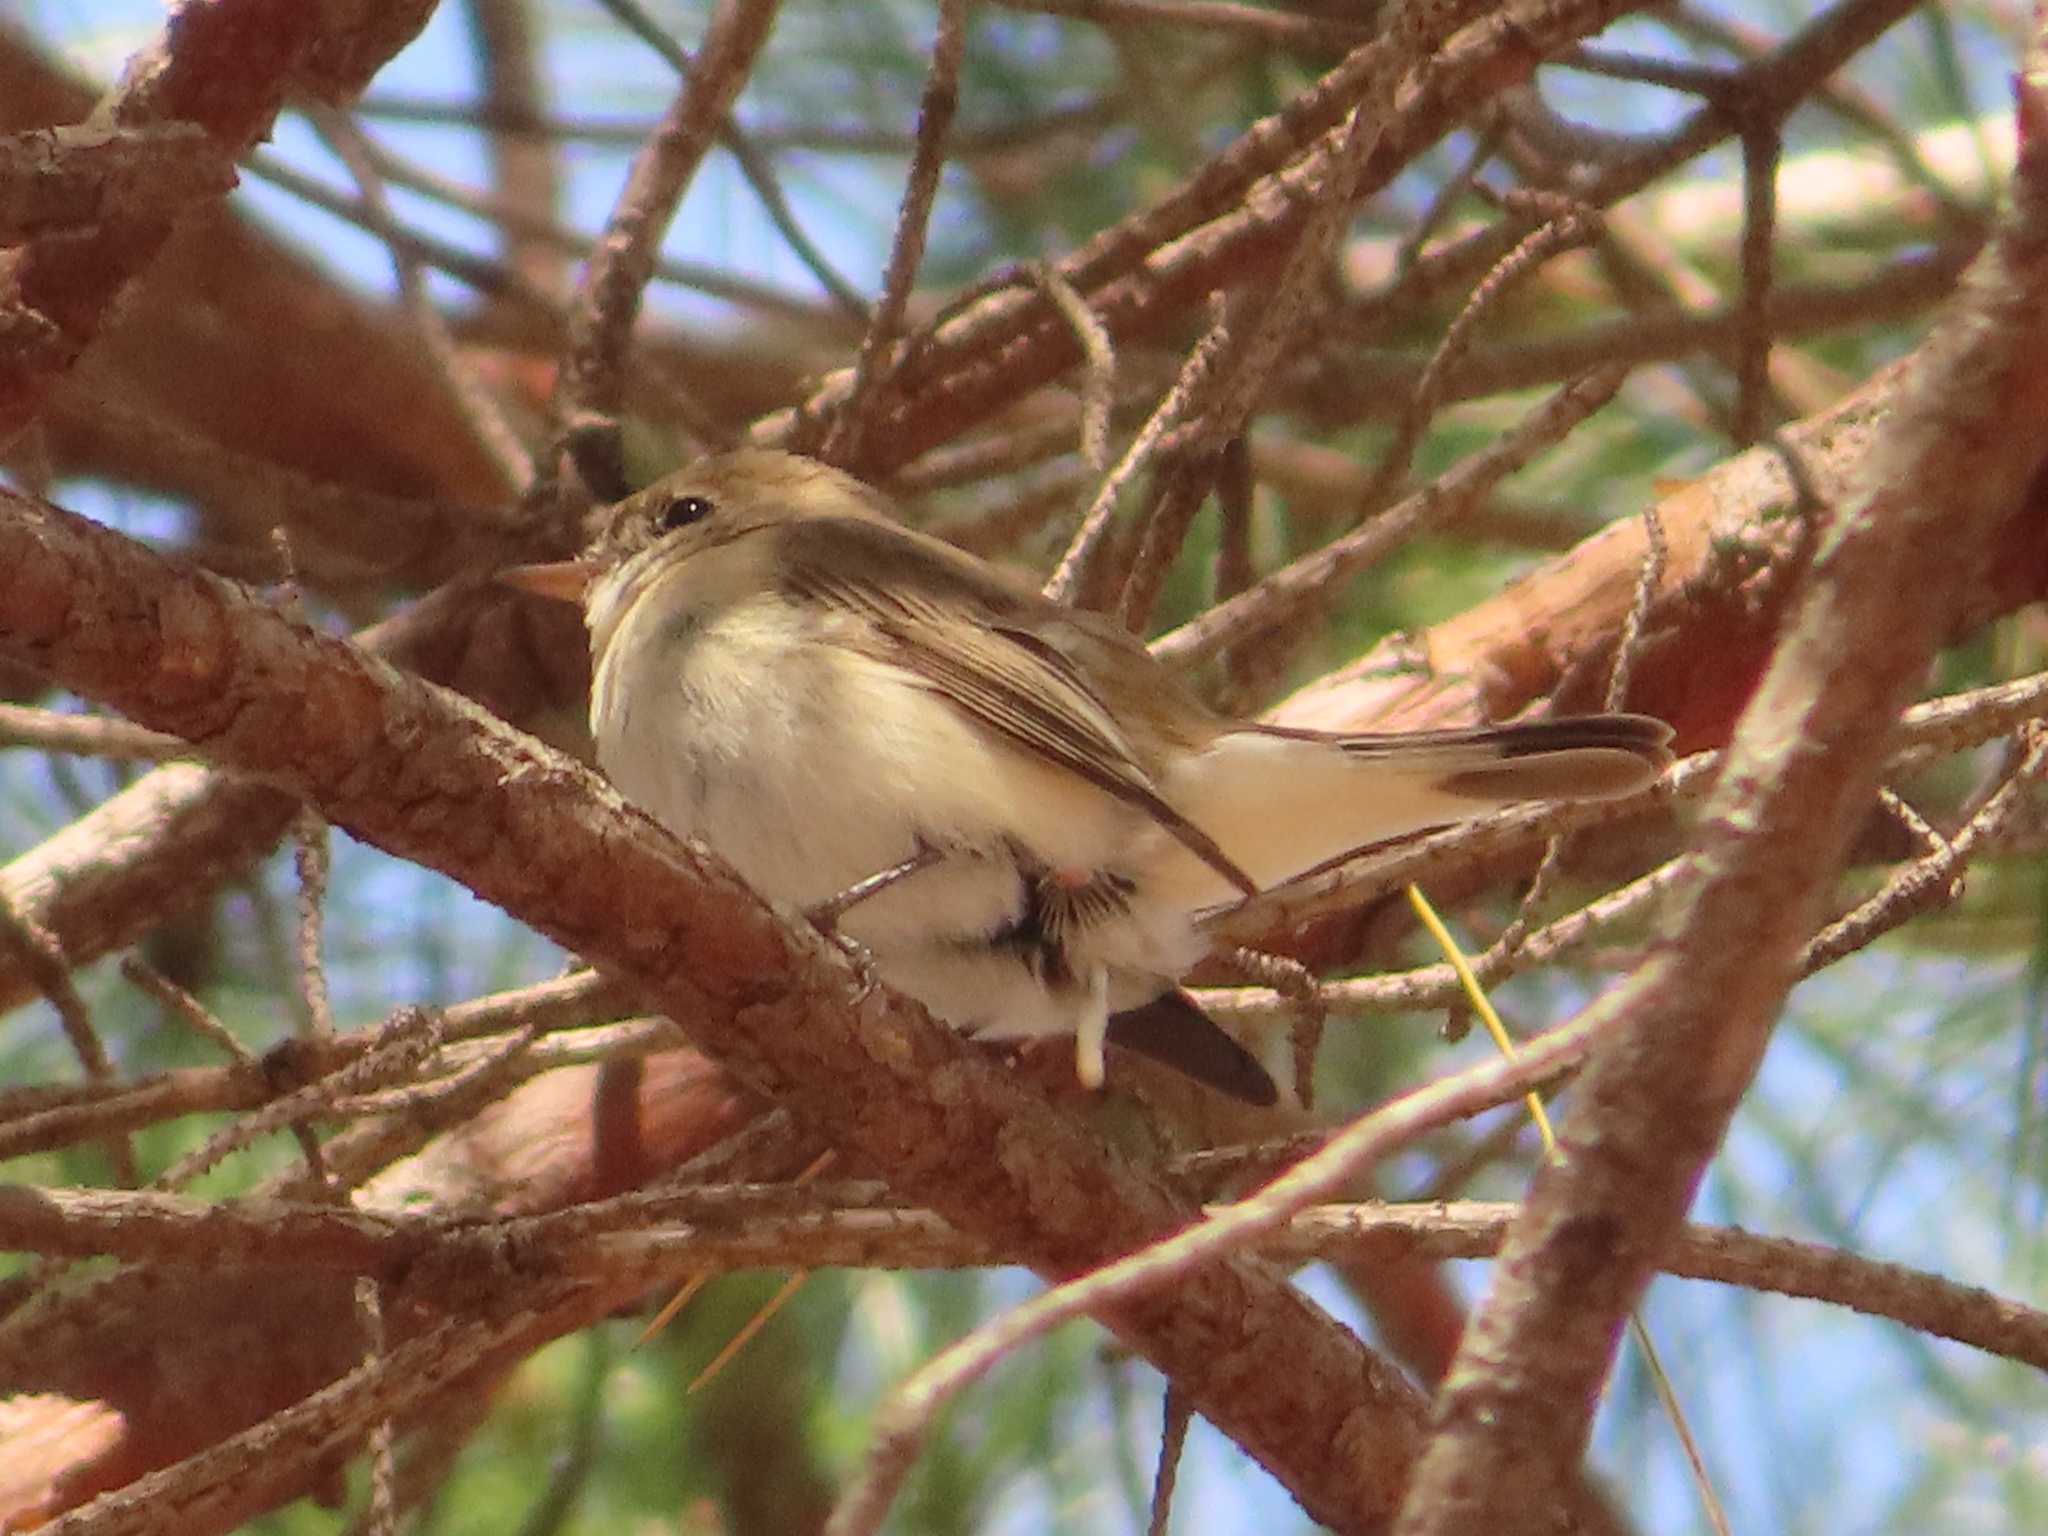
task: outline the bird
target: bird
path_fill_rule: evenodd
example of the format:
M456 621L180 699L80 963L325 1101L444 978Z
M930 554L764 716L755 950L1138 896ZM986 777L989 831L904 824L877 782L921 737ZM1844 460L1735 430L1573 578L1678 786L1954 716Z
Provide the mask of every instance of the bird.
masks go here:
M1670 762L1670 728L1649 716L1613 713L1409 734L1315 732L1237 719L1214 710L1122 625L1061 603L949 543L901 524L884 494L831 466L783 451L744 448L702 458L614 504L581 558L507 572L511 585L582 604L593 658L589 716L599 766L621 792L673 832L709 847L763 896L808 911L866 949L880 978L962 1033L991 1041L1072 1034L1082 1083L1103 1083L1106 1042L1130 1047L1250 1104L1273 1104L1279 1091L1261 1063L1189 999L1179 980L1204 954L1203 918L1351 850L1530 799L1603 799L1637 792Z

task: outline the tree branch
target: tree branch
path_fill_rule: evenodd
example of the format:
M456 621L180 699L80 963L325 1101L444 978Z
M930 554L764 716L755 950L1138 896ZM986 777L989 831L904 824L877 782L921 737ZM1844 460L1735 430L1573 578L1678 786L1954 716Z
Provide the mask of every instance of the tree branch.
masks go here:
M352 93L426 22L433 0L342 0L341 4L308 6L293 0L216 0L177 9L155 47L136 58L117 90L99 107L98 119L121 129L184 121L201 127L229 160L238 156L269 130L287 91L296 85L339 100ZM126 285L151 262L171 232L171 218L146 214L44 236L23 247L0 273L0 308L39 317L56 328L63 346L48 355L0 350L0 445L7 443L39 413L50 386L91 342Z
M961 1228L1002 1239L1048 1276L1066 1276L1181 1226L1192 1212L1160 1183L1113 1159L1100 1143L913 1006L879 992L834 944L786 925L726 870L684 847L581 768L520 736L468 702L398 672L347 642L294 627L223 580L182 572L127 540L56 509L0 492L0 648L78 692L189 739L214 760L304 794L332 822L393 853L435 866L605 968L679 1022L708 1055ZM1391 1511L1420 1425L1420 1402L1396 1373L1262 1263L1233 1259L1189 1276L1169 1294L1122 1301L1104 1320L1183 1385L1199 1408L1287 1484L1313 1515L1342 1529L1367 1529Z
M1678 1229L1696 1186L1756 1068L1854 827L1866 810L1900 710L1921 683L1931 654L1984 572L1994 533L2040 475L2048 401L2048 80L2024 80L2015 206L1903 380L1897 405L1823 538L1792 627L1741 722L1698 843L1703 876L1648 962L1589 1011L1588 1020L1612 1025L1584 1072L1557 1162L1540 1171L1439 1399L1438 1426L1396 1526L1402 1533L1549 1530L1549 1512L1577 1469L1623 1321ZM2048 68L2048 21L2039 21L2027 69Z

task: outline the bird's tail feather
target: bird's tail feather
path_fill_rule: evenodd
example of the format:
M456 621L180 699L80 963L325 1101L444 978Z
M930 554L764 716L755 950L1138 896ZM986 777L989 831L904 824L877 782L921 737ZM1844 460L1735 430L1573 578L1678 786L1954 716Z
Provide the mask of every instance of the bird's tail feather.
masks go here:
M1652 717L1618 713L1560 718L1469 729L1400 734L1363 733L1325 736L1260 727L1265 733L1325 740L1353 759L1400 760L1422 773L1434 773L1436 788L1447 794L1495 805L1540 799L1600 799L1630 794L1652 781L1670 762L1671 727Z
M1497 807L1531 800L1613 798L1645 787L1670 763L1669 727L1639 715L1607 714L1462 730L1393 734L1337 734L1258 726L1232 731L1177 771L1166 796L1264 888L1361 847L1418 830L1468 819ZM1190 910L1234 899L1211 874L1167 852L1152 873L1156 890Z
M1107 1043L1151 1058L1212 1089L1255 1106L1270 1106L1278 1102L1278 1086L1257 1058L1204 1013L1185 992L1172 988L1138 1007L1112 1014L1108 1022Z

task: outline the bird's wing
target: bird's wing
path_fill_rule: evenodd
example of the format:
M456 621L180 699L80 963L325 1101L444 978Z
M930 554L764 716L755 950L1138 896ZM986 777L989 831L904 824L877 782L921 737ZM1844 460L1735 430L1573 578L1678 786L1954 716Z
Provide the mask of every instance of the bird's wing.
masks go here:
M1149 815L1196 856L1248 895L1258 888L1210 837L1161 797L1123 731L1071 658L1041 632L1062 610L1006 583L948 545L889 525L836 517L802 519L781 528L780 569L792 594L861 616L882 660L892 663L955 708L1042 760L1057 765Z

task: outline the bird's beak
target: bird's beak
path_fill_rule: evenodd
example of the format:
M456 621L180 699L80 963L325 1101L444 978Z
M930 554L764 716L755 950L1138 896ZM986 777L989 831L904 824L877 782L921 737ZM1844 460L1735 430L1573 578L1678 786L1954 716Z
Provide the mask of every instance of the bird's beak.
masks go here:
M498 572L496 578L499 583L542 597L563 602L580 603L596 572L593 566L581 559L557 562L517 566Z

